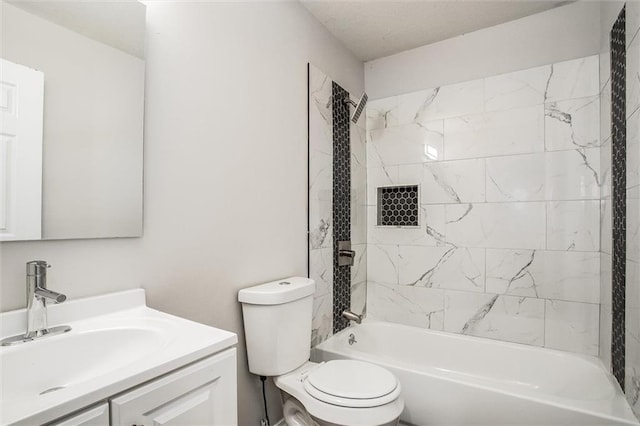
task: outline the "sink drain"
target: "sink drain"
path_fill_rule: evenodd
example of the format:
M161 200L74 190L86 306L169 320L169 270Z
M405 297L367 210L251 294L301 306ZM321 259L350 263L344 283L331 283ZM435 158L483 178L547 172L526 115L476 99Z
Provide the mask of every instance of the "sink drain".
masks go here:
M59 386L57 387L53 387L48 389L41 392L40 391L40 395L42 395L53 392L60 390L65 388L65 386Z

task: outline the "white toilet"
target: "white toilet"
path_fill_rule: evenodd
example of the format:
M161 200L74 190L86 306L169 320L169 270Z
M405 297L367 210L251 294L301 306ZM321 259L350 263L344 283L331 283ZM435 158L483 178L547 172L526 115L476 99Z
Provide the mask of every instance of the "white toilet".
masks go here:
M396 425L405 405L400 394L400 384L394 375L383 368L370 363L352 360L336 360L318 364L309 361L312 320L313 295L315 287L314 281L307 278L294 277L242 289L237 296L242 304L249 368L253 374L274 377L275 384L282 391L284 418L288 426L376 426Z

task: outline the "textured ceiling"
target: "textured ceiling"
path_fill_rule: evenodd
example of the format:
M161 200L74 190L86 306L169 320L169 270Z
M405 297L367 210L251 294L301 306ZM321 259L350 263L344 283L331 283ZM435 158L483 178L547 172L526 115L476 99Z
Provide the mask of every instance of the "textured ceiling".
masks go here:
M394 54L399 52L453 37L520 18L566 4L572 1L524 0L451 0L447 1L365 0L354 1L346 0L300 0L303 5L334 35L361 60L366 61Z

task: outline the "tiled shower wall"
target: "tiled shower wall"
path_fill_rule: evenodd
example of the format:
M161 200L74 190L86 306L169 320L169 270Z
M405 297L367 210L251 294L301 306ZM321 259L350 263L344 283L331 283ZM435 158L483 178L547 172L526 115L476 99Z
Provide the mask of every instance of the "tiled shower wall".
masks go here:
M313 65L309 65L309 276L316 281L316 291L314 297L312 332L312 346L316 345L332 334L333 326L333 200L333 154L332 79ZM366 185L365 120L363 116L357 124L350 123L351 167L351 234L352 248L356 253L354 264L351 268L351 307L357 314L365 310L366 292Z
M640 2L627 2L626 7L626 182L626 268L625 322L625 393L635 414L640 418L640 172ZM602 188L601 266L602 274L600 327L600 357L607 366L611 368L612 318L612 191L611 175L607 171ZM603 142L601 162L609 171L611 167L611 76L609 44L607 39L600 56L601 116L601 138Z
M603 180L600 168L600 153L598 56L594 56L373 101L367 107L367 194L368 214L367 277L367 308L369 317L434 329L597 355L600 288L600 186ZM376 188L381 186L420 184L421 224L419 228L377 227Z

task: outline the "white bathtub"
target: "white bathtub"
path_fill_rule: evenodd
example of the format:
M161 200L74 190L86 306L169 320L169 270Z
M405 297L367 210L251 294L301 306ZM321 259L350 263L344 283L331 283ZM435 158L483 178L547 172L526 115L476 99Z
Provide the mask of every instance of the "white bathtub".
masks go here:
M616 382L597 358L523 345L440 332L382 322L366 322L338 333L313 349L311 358L315 361L325 361L344 358L365 360L382 366L393 372L401 382L406 407L401 417L402 422L420 426L445 425L639 425ZM350 346L348 341L352 333L357 342Z

